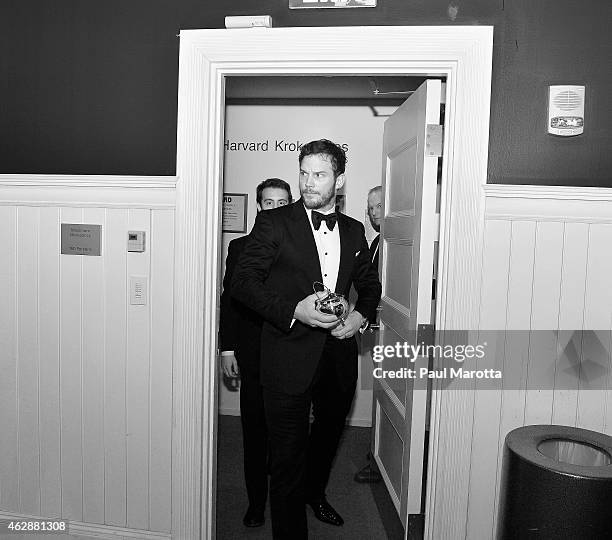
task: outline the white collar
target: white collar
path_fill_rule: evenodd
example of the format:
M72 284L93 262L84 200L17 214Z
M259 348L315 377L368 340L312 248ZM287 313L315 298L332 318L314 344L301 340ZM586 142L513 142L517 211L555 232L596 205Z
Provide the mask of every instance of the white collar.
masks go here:
M331 209L326 211L322 211L315 209L316 211L324 215L328 215L335 212L335 207ZM304 208L309 218L310 220L311 218L313 209L310 209L304 206Z

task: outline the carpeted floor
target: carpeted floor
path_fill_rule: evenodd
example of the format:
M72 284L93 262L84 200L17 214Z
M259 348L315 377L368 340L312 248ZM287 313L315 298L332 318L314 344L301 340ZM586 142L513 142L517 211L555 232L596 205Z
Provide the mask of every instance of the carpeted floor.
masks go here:
M383 484L359 484L353 481L353 476L366 462L365 458L370 446L370 428L347 427L343 436L327 490L327 498L345 520L344 526L336 527L319 522L308 507L309 538L317 540L401 540L404 532L396 512ZM242 518L247 506L247 499L243 481L242 452L242 443L239 417L219 416L217 496L217 540L247 539L254 540L267 540L271 538L271 531L268 508L264 527L249 529L242 525Z

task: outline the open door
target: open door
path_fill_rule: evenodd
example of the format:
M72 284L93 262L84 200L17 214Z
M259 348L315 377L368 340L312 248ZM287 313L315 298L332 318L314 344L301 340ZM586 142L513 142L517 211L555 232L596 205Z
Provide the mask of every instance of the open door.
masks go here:
M438 138L441 144L440 110L442 82L438 80L428 80L385 121L383 149L383 218L381 226L379 273L382 284L378 346L395 346L397 342L418 345L433 335L432 285L434 261L434 243L437 239L438 221L436 210L437 177L439 149L434 147ZM375 427L373 454L407 534L411 521L410 515L422 514L424 464L428 394L426 378L376 378L376 373L397 372L403 368L417 369L428 366L428 359L422 356L415 360L397 354L374 364L380 370L375 371L373 400Z

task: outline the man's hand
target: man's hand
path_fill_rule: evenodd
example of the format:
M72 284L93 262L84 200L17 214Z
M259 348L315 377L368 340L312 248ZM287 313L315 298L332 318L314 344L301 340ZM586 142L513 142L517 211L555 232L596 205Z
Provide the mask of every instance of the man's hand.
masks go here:
M331 331L331 335L339 339L345 339L350 338L358 331L361 326L363 322L364 318L358 311L352 311L347 317L343 325L339 324Z
M331 328L338 324L338 318L334 315L321 313L315 309L315 301L318 297L316 293L313 293L300 301L296 306L293 317L304 324L312 327Z
M239 371L236 358L234 354L227 355L221 355L221 364L223 372L227 378L235 378L239 376Z

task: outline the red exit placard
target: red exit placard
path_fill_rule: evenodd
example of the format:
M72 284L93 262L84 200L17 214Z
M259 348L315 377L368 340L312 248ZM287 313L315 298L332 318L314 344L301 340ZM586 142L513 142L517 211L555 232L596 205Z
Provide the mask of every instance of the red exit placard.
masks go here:
M376 7L377 0L289 0L289 9L296 9L331 8L346 8L369 7Z

